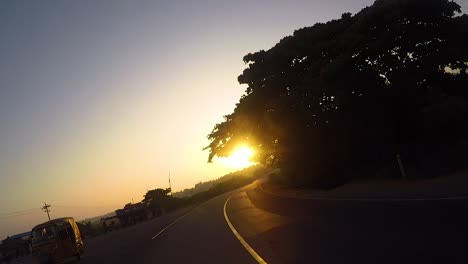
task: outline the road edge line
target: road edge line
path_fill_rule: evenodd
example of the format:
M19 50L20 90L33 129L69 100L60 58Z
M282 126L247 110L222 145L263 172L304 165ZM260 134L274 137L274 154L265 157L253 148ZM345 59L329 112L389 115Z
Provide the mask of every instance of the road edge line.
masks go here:
M261 258L259 254L251 247L239 233L235 228L228 217L226 208L229 201L233 196L238 194L240 192L235 192L237 193L232 194L226 201L223 208L224 214L225 219L232 232L242 245L248 252L257 262L262 264L266 264L267 262Z

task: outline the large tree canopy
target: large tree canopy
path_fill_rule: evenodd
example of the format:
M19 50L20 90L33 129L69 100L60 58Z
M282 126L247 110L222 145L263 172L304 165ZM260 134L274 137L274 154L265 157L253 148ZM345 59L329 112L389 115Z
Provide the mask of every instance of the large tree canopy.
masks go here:
M277 166L289 172L291 179L305 179L309 183L321 183L331 178L344 179L358 173L376 172L397 153L430 146L434 149L444 145L456 144L464 139L467 131L468 63L468 15L460 15L460 6L449 0L377 0L374 4L353 15L346 13L339 19L296 30L292 36L285 37L271 49L246 55L243 60L248 66L238 78L239 82L248 86L232 114L225 116L225 121L216 125L209 137L209 162L216 156L226 156L240 144L248 145L256 151L255 159L261 163Z

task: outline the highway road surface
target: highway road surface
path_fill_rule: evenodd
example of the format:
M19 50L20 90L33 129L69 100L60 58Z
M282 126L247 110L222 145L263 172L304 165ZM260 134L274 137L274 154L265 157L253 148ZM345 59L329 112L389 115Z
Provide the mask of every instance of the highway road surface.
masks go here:
M345 263L468 263L468 201L464 199L447 200L387 201L383 200L373 201L299 199L274 195L264 191L256 183L245 188L219 196L194 208L187 208L146 222L97 237L85 240L85 254L80 262L85 263Z
M193 209L189 208L140 224L85 241L86 251L82 259L82 263L257 263L243 247L234 235L224 219L223 208L226 199L232 194L228 193L217 197ZM158 233L177 219L181 219L156 237Z

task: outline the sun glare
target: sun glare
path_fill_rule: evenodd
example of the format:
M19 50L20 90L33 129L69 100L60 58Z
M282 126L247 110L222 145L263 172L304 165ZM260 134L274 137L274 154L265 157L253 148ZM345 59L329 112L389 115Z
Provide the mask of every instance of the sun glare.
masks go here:
M252 165L255 164L248 159L253 155L253 151L250 149L244 146L245 147L241 147L232 153L229 157L223 159L225 160L226 165L239 169L241 169Z

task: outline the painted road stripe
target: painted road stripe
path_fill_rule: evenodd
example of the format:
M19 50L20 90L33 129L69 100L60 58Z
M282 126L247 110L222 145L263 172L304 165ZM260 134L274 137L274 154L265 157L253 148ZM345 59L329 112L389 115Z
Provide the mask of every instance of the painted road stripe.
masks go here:
M340 201L371 201L394 202L417 201L432 201L459 200L463 200L468 199L468 196L441 197L414 198L383 198L385 197L379 198L350 198L342 197L344 198L332 197L308 197L291 195L274 193L263 188L262 183L256 186L258 186L260 190L268 194L280 197L289 198L308 200L317 200Z
M194 210L198 208L211 200L211 199L207 201L206 201L199 205L191 209L186 213L172 222L164 228L151 238L151 240L153 240L162 234L168 229L186 216Z
M235 192L237 193L232 194L226 201L224 205L224 216L227 223L233 233L240 242L244 247L257 262L262 264L266 264L267 262L262 259L255 251L243 238L238 232L233 225L230 220L227 214L226 208L229 201L233 196L239 193L240 192Z

